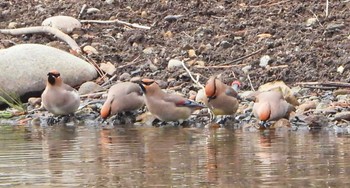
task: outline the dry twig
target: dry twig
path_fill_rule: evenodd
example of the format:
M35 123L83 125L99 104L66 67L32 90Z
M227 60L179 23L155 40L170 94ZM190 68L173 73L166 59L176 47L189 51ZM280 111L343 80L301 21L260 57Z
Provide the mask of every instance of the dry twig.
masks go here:
M80 54L81 54L81 50L77 43L68 35L64 33L58 29L52 27L46 26L34 26L36 27L32 27L13 29L0 29L0 33L12 35L32 34L35 33L49 33L54 35L58 38L64 41L70 46L72 50Z
M195 83L203 89L204 89L204 86L200 83L199 82L199 81L195 79L192 75L190 71L186 66L184 62L185 61L182 61L182 65L186 71L189 75L193 82Z
M254 86L253 88L252 82L250 78L249 74L247 74L247 77L252 90L253 91L255 91Z
M236 59L229 63L223 65L228 65L234 63L239 62L245 59L261 52L267 49L264 47L256 51L251 53L251 54L246 55Z
M213 68L217 69L215 68L219 69L224 68L229 68L243 66L248 65L246 64L237 64L235 65L220 65L206 66L194 66L194 68L201 68L199 69L204 68Z
M350 88L350 83L342 82L299 82L295 84L297 85L312 86L312 85L316 86L315 85L327 87L334 87L336 88L341 87Z
M120 24L125 25L136 28L149 30L152 27L146 26L145 26L133 23L130 23L116 19L114 20L80 20L81 23L94 23L103 24L116 23Z
M325 12L326 16L325 17L327 18L329 14L329 0L326 0L326 8Z
M108 92L104 91L102 92L90 93L88 94L80 95L80 98L92 97L96 97L101 96L106 93Z
M87 6L88 5L84 4L83 5L81 9L77 18L79 19L80 18L82 14L85 10Z

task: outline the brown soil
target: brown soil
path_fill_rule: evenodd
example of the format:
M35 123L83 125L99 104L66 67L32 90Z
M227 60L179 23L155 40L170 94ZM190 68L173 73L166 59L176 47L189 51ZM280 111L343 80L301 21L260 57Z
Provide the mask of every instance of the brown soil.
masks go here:
M200 82L204 84L210 75L222 74L225 81L231 81L235 77L241 80L245 89L250 89L246 75L242 70L245 65L252 65L249 75L255 88L264 83L275 80L282 80L291 85L301 81L335 81L350 82L350 2L345 0L329 1L329 17L325 17L326 1L313 0L309 1L295 0L284 1L268 0L234 1L230 0L188 1L147 0L114 1L113 5L102 1L50 1L0 1L0 28L7 28L10 22L16 22L18 27L38 26L47 17L58 15L64 15L77 17L85 2L88 8L94 7L101 11L96 13L83 13L80 19L108 20L117 18L124 21L153 27L149 30L138 29L115 24L83 24L83 30L75 33L79 36L76 40L79 45L90 45L96 48L100 54L91 57L98 63L107 62L113 62L117 67L135 61L135 64L118 68L117 75L127 72L134 76L149 77L168 81L168 87L178 85L185 81L188 86L193 84L182 68L174 71L167 70L168 61L173 58L184 59L188 58L188 49L194 49L197 55L197 60L204 61L207 68L190 67L191 72L201 74ZM22 36L12 36L0 34L0 48L6 48L18 43L35 43L46 44L56 40L54 36L37 34ZM263 68L258 65L262 55L269 55L272 59L270 63L271 68ZM184 15L180 18L175 20L163 20L167 15ZM235 60L259 50L264 49L263 51L237 62ZM306 21L317 16L317 21L311 26L306 26ZM236 65L226 68L213 68L212 65ZM146 54L142 51L149 47L153 48L152 54ZM337 72L338 66L343 66L346 70L341 74ZM67 45L62 42L59 46L68 49ZM150 64L154 65L151 71Z

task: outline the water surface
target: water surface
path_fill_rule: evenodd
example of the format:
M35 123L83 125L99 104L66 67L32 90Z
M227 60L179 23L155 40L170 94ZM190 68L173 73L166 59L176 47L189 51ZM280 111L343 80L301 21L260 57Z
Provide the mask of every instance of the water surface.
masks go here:
M214 129L202 128L158 127L142 127L122 126L109 129L103 129L97 126L74 126L56 125L47 127L33 126L10 126L2 125L0 129L0 186L29 187L183 187L324 187L349 186L350 180L350 136L346 134L337 134L332 131L297 131L283 130L250 132L225 128Z

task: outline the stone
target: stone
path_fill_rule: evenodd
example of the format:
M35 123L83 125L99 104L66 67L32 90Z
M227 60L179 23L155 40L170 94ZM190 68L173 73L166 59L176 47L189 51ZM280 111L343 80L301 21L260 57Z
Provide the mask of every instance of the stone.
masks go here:
M123 73L119 76L119 80L123 81L127 81L131 79L131 75L129 73L125 72Z
M148 47L144 49L143 52L145 54L149 55L153 53L154 51L153 47Z
M88 8L86 12L89 14L94 13L100 12L100 10L96 8L92 7L90 8Z
M306 24L307 27L313 26L316 22L318 20L314 17L307 19Z
M350 111L345 111L347 112L342 112L336 113L333 120L335 121L340 120L345 120L350 121Z
M244 66L242 69L242 70L245 74L249 73L250 69L251 71L252 66L250 65L246 65L248 66Z
M48 26L56 28L67 34L71 33L74 29L79 29L81 28L81 24L80 21L72 17L68 16L54 16L46 19L42 22L42 26Z
M167 68L170 69L177 67L181 67L182 65L182 61L181 61L177 59L171 59L170 61L169 59L168 66Z
M86 94L93 93L105 90L104 88L92 81L88 81L88 82L83 83L80 87L78 91L79 94L82 95Z
M300 105L299 106L297 109L297 113L302 113L308 110L312 109L316 109L316 107L317 105L315 101L308 101Z
M65 83L72 86L76 86L86 81L91 80L97 77L97 73L93 65L71 54L61 50L51 47L39 44L20 44L9 48L0 50L0 68L1 72L0 77L0 88L7 92L21 96L22 96L28 93L43 91L46 85L47 75L48 72L54 69L59 71ZM0 91L1 96L5 95Z
M260 61L259 66L262 67L266 67L271 59L272 58L268 55L263 55L260 59Z
M116 72L116 67L110 62L106 62L108 63L101 63L100 65L100 69L106 73L111 76L112 75Z
M10 22L8 25L9 30L10 29L14 29L17 28L18 23L16 22Z
M197 57L195 50L191 49L189 50L188 51L188 56L191 58Z
M98 54L98 51L93 47L88 45L83 48L83 52L84 52L89 55L94 54Z

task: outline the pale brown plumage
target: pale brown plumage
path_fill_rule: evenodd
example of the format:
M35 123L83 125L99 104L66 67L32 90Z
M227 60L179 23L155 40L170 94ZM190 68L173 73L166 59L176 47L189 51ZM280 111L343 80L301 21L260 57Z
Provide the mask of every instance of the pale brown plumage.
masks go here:
M259 93L255 97L255 102L253 106L253 115L261 121L273 121L278 120L282 118L288 118L289 114L294 108L294 107L285 100L281 92L275 91L267 91Z
M136 110L144 106L144 100L142 95L142 91L138 84L130 82L122 82L114 85L109 89L107 98L104 104L101 109L100 113L102 118L106 118L111 115L118 114L116 113L131 111Z
M222 82L217 78L215 76L211 76L213 77L210 77L206 84L205 89L205 93L208 99L207 103L208 107L212 110L215 115L233 115L237 111L239 103L237 99L238 95L236 91L231 87L227 85ZM239 84L239 82L236 83Z
M75 89L65 83L64 84L59 72L55 70L48 72L48 78L45 90L42 94L42 104L46 110L50 112L55 115L66 115L74 113L78 108L80 104L80 98L78 93Z
M200 104L175 94L169 94L161 90L159 86L154 80L148 79L143 79L140 85L144 93L145 103L149 111L155 116L159 119L163 121L177 121L186 120L191 115L194 110L199 109L205 107Z

